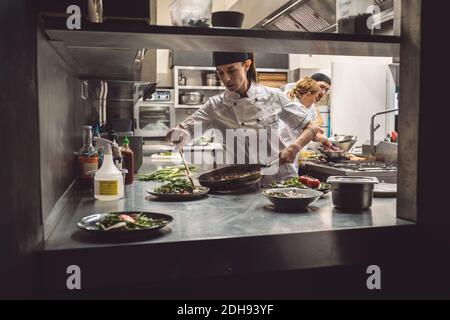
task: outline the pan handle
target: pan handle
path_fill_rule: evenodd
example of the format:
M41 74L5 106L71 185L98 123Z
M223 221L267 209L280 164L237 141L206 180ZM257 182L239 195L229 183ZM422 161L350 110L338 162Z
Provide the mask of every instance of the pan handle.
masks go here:
M263 168L268 168L275 164L279 162L279 158L277 158L273 160L266 164L261 164L259 165Z

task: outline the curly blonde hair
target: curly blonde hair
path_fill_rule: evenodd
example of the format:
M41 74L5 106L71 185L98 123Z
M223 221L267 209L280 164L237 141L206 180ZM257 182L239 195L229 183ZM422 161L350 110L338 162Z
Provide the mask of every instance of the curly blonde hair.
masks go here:
M294 100L300 96L309 92L315 93L319 91L320 90L320 86L319 85L316 81L309 77L305 77L297 82L295 87L288 91L287 94L290 100Z

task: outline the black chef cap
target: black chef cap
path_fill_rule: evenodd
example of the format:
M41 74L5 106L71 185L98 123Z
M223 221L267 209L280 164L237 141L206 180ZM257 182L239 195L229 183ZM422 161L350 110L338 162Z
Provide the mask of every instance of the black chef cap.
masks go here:
M331 81L330 77L329 77L324 74L320 73L317 73L313 75L312 74L311 78L316 81L322 81L328 83L330 85L331 85Z
M243 62L250 58L250 57L249 53L228 52L213 52L213 57L214 65L217 66L224 65L232 63L241 62Z

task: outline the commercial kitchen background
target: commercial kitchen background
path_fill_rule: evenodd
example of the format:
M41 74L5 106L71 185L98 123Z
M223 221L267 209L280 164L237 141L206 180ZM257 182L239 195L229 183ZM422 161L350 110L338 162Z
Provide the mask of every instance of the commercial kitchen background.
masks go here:
M90 77L96 74L84 68L90 66L89 55L102 54L94 49L87 54L80 51L78 56L88 58L74 63L71 53L66 55L63 43L51 40L47 31L53 28L51 18L46 30L44 18L36 16L36 8L23 1L4 1L1 20L4 46L1 51L2 67L2 106L5 112L2 121L5 147L10 158L2 169L5 185L2 231L2 286L8 294L32 294L35 289L35 259L46 236L45 226L53 226L52 216L74 178L72 153L81 143L80 128L89 119L96 95L90 94L83 100L84 82L107 80L120 74L121 70L130 71L129 65L119 67L114 63L125 55L135 56L136 50L112 50L98 67L97 79L87 79L80 84L79 74L88 71ZM433 38L442 32L438 17L444 13L424 1L402 1L402 31L400 37L400 66L396 57L356 57L348 55L289 54L288 63L291 77L318 70L333 76L333 83L330 115L332 132L354 133L363 139L368 133L368 125L358 117L349 116L363 104L372 108L367 114L397 106L396 90L402 93L398 99L400 140L399 149L399 193L397 205L397 216L417 223L417 228L410 238L398 240L407 244L405 252L416 252L408 256L408 265L398 265L396 261L389 261L396 266L393 278L403 272L411 275L420 273L418 284L410 284L415 290L406 293L404 279L399 281L390 293L394 295L398 293L416 295L427 293L439 295L446 291L447 277L440 284L433 276L433 271L443 271L447 265L448 225L449 219L446 215L444 173L443 169L435 164L443 161L434 155L442 149L440 137L446 137L446 120L448 111L439 94L442 85L438 84L439 75L448 71L448 61L441 51L434 49ZM155 55L156 79L159 87L173 87L177 79L171 78L169 50L157 50ZM380 140L396 125L393 116L386 117L387 125L377 133ZM170 25L168 10L158 10L157 25ZM360 81L361 87L348 86L344 78L350 75ZM222 9L233 8L234 2L216 1L215 5ZM363 90L369 87L377 92L374 99L367 99ZM169 1L157 1L158 8L168 7ZM392 73L392 69L400 71L399 85L395 83L396 72ZM375 68L379 78L372 77L369 68ZM270 8L272 1L264 1L261 7ZM112 74L101 74L105 69Z

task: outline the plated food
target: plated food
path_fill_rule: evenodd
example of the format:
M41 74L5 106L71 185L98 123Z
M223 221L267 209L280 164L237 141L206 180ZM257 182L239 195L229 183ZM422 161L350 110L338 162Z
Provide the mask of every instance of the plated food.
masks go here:
M174 194L187 194L199 192L201 191L201 189L194 187L189 180L185 179L175 179L171 181L170 181L155 189L154 190L155 193L165 194L169 193Z
M349 158L348 157L345 151L334 145L330 146L332 147L323 146L325 147L319 148L319 151L324 154L329 161L337 161L345 159Z
M271 196L285 198L305 198L306 196L306 195L296 190L290 190L286 191L283 191L285 192L279 191L267 192L266 195Z
M262 192L262 194L270 200L273 204L275 208L283 210L290 212L303 212L307 211L307 207L311 205L321 197L323 193L312 189L286 188L278 188L276 189L269 189Z
M82 229L82 230L97 234L108 234L123 235L148 234L167 226L173 219L171 216L164 214L148 212L112 212L110 213L104 213L91 215L83 218L77 223L78 228Z
M304 175L299 177L295 177L284 181L277 182L273 182L270 186L272 188L287 188L287 187L303 189L312 189L323 192L324 194L330 191L331 187L330 184L322 182L318 179L308 176Z
M190 181L184 178L172 180L152 190L148 190L147 192L152 195L156 197L160 200L175 201L181 201L197 199L204 196L209 192L209 188L200 186L193 186Z
M150 173L143 173L136 175L136 179L143 181L152 181L163 182L181 178L186 176L185 166L181 165L177 166L170 166L154 171ZM194 165L189 165L189 170L192 172L196 172L198 168Z
M107 231L116 230L135 230L153 228L161 226L161 224L165 224L167 220L161 219L157 219L149 217L141 212L139 213L123 214L109 214L105 215L101 221L96 222L96 224L100 230Z

